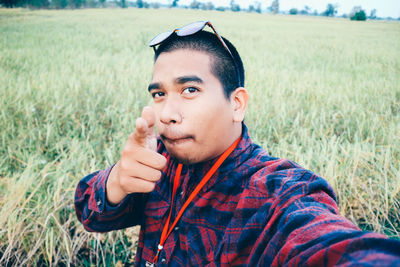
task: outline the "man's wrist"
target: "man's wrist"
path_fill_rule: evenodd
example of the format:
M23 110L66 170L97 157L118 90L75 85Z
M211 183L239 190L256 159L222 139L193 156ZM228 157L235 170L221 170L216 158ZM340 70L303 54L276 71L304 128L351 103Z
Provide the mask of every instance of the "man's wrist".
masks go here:
M127 194L124 192L120 186L117 175L117 166L118 164L119 163L115 164L110 172L108 177L106 181L106 199L110 205L117 205L125 198Z

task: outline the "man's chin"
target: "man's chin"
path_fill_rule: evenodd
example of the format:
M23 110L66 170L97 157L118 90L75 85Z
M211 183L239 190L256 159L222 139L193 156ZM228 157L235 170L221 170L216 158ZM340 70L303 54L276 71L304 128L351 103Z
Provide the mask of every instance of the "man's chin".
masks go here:
M182 141L176 142L172 142L165 138L161 139L169 154L171 158L179 162L180 163L187 164L191 164L199 162L194 154L193 151L196 151L196 149L193 145L193 139L187 139Z
M185 165L188 165L198 163L202 161L199 159L194 155L190 153L185 154L175 153L176 152L169 150L167 147L167 150L171 158L176 161Z

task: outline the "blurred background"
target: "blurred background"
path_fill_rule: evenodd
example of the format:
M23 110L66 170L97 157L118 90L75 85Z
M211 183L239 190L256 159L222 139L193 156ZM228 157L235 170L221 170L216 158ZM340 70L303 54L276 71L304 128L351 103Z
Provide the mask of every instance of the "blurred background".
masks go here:
M211 20L220 34L232 41L242 57L246 71L246 86L251 96L246 119L252 139L274 156L291 159L321 175L335 188L341 213L365 230L380 232L394 238L400 238L400 11L398 1L235 1L183 1L0 0L0 196L0 266L34 266L125 266L133 263L137 242L138 227L105 234L87 233L76 219L73 203L74 191L79 180L91 172L106 168L118 160L122 146L134 128L135 120L143 107L152 102L147 89L152 74L153 51L147 44L156 34L200 20Z

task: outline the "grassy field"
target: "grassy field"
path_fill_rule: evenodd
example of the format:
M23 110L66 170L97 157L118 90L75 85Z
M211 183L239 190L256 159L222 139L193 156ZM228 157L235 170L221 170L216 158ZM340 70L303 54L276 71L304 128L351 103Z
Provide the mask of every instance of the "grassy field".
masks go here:
M347 20L316 17L286 16L208 11L115 9L48 11L0 10L0 265L119 265L132 262L136 247L137 228L105 234L90 234L85 232L75 217L73 202L74 190L78 181L88 173L108 166L118 159L121 147L134 127L134 122L142 107L151 101L146 89L151 77L153 52L147 45L148 41L158 33L196 20L211 19L221 34L227 36L236 46L242 55L247 73L246 86L252 95L246 120L253 140L260 144L272 155L292 159L325 177L337 192L341 213L359 225L362 229L380 232L400 239L400 22L354 22Z

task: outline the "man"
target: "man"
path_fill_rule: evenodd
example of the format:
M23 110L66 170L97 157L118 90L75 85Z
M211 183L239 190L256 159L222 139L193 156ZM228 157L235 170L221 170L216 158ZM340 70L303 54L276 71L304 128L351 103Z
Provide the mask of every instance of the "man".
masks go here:
M363 232L348 220L339 215L332 188L320 177L290 161L271 157L262 148L251 141L247 128L243 122L249 97L244 85L244 69L239 55L231 43L220 36L209 22L197 22L177 30L161 34L154 38L150 44L155 50L155 60L152 80L148 88L153 100L153 107L145 107L140 118L136 122L136 129L129 137L118 162L108 169L90 174L79 183L75 198L76 212L79 219L88 231L104 232L136 225L141 226L136 262L140 266L166 265L223 266L239 265L260 266L296 265L327 266L346 264L367 265L400 264L400 242L388 239L379 234ZM214 32L204 31L208 25ZM154 126L158 129L158 137L154 131Z

